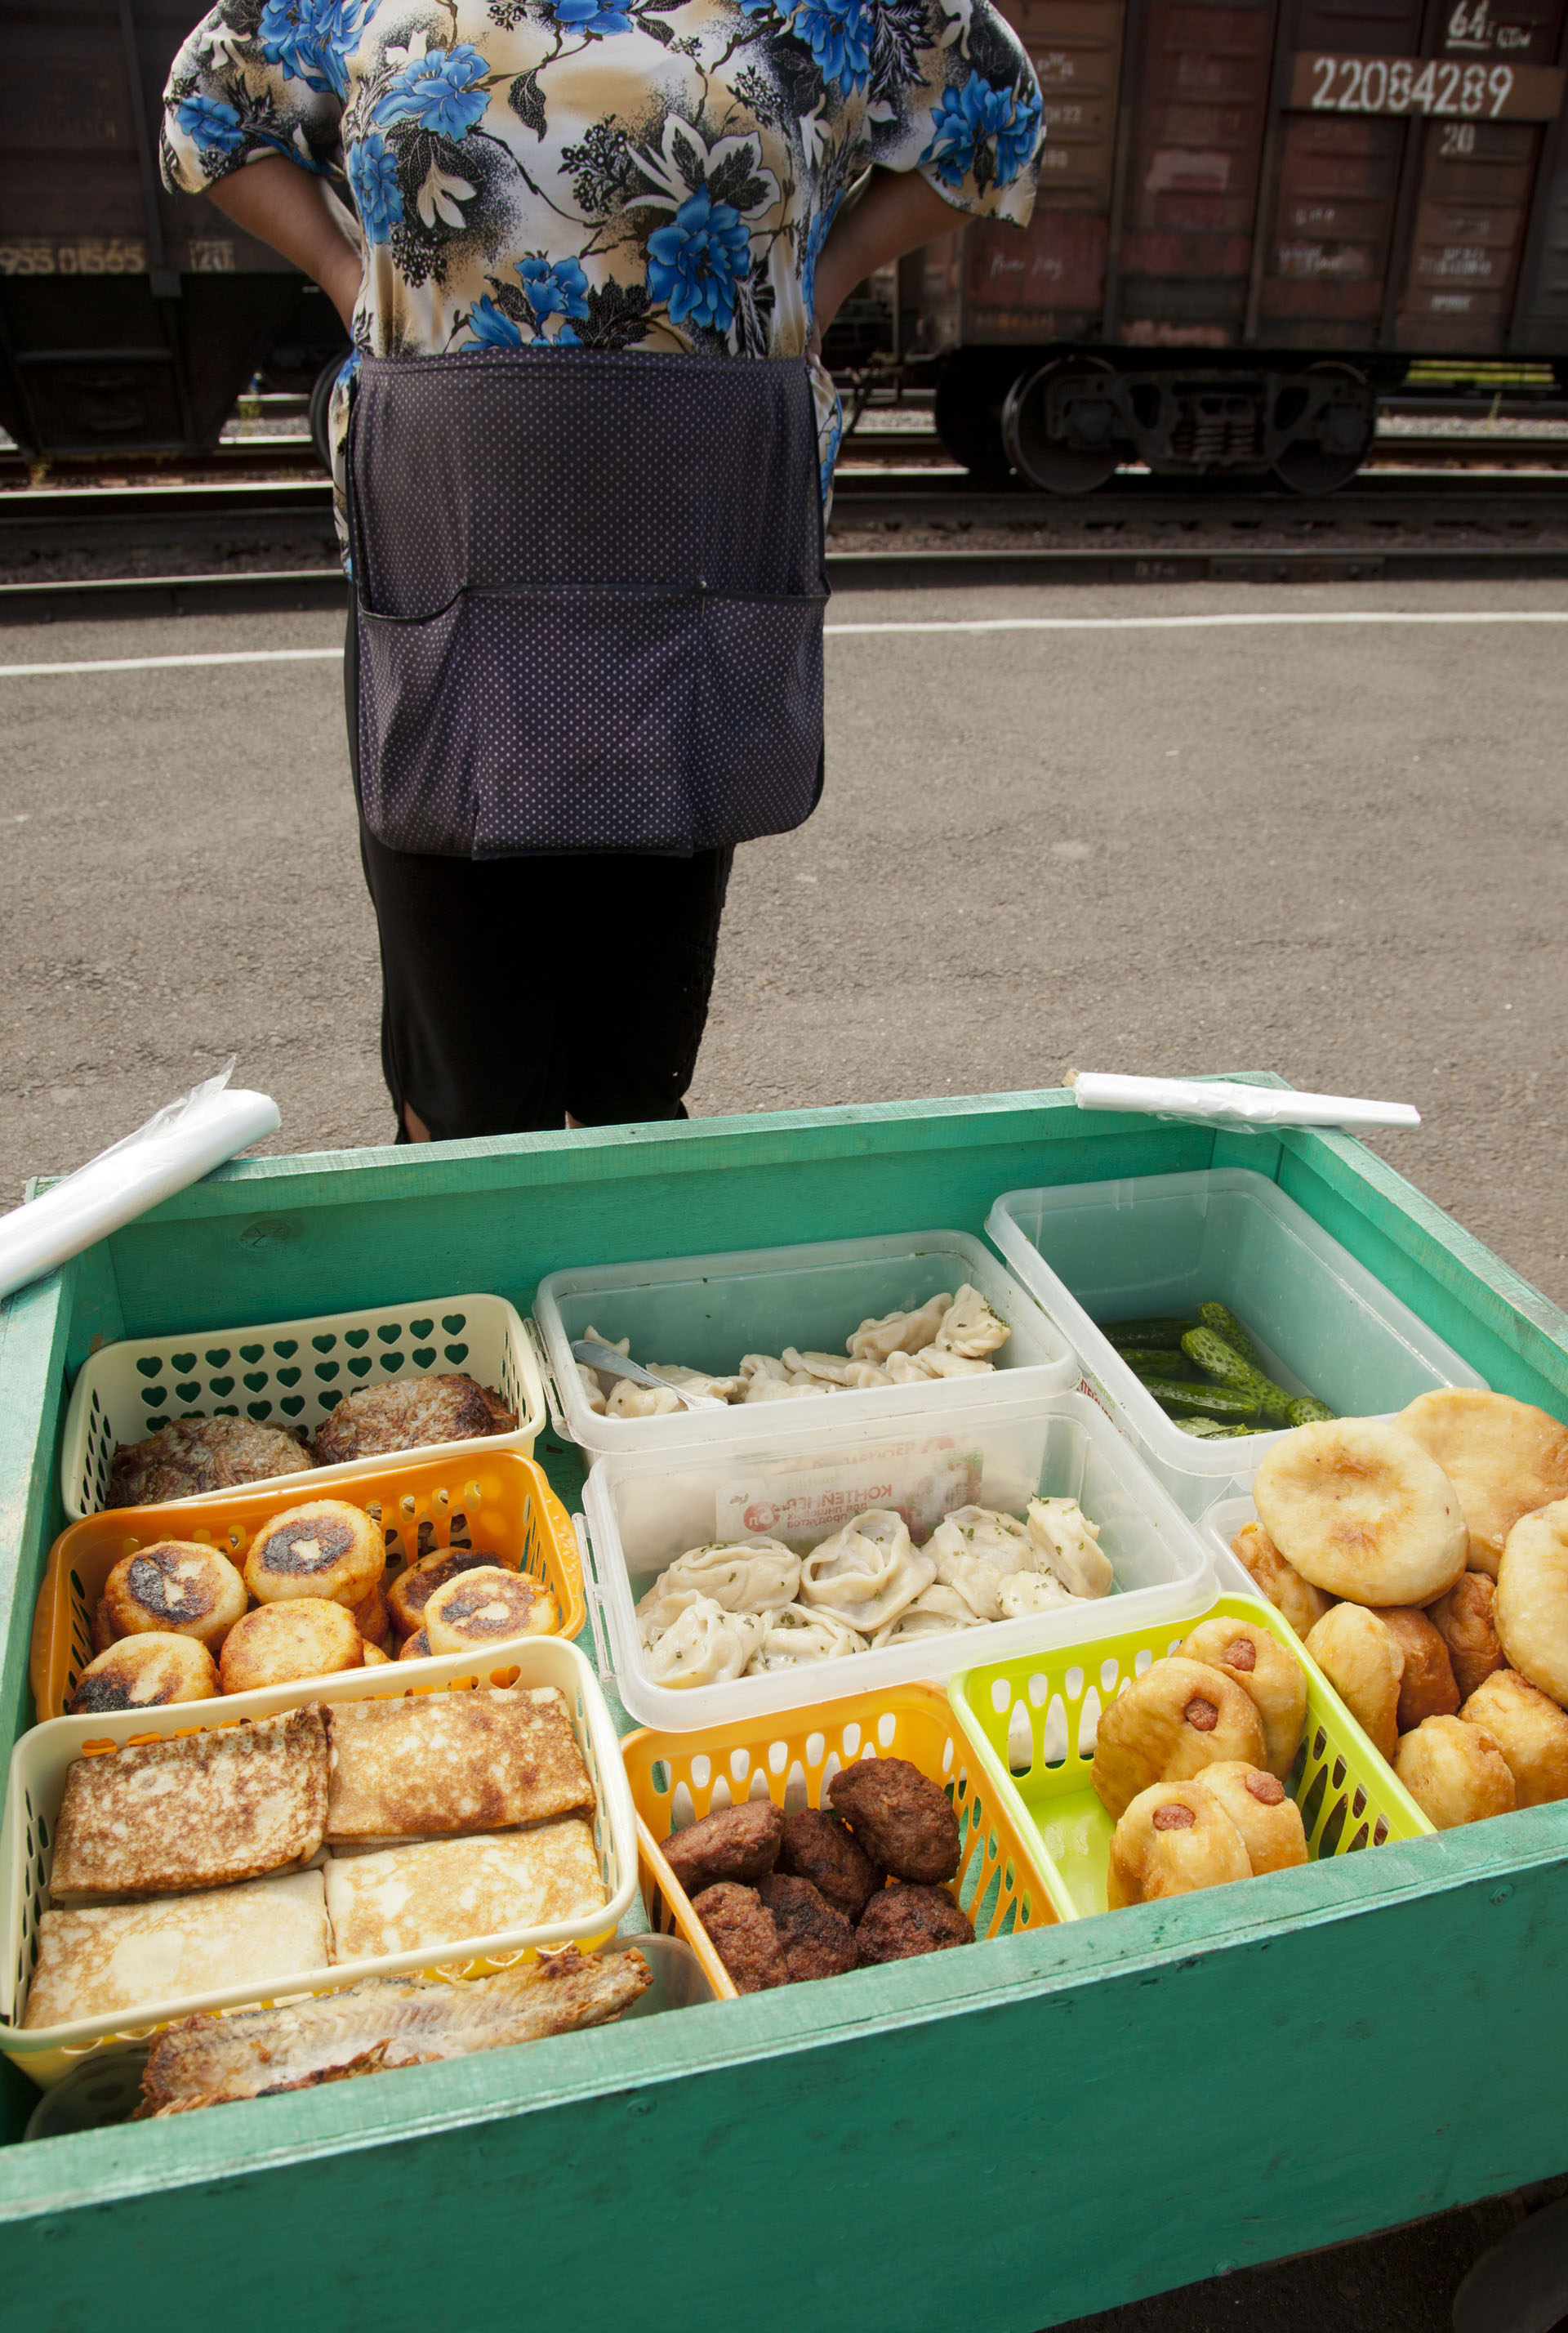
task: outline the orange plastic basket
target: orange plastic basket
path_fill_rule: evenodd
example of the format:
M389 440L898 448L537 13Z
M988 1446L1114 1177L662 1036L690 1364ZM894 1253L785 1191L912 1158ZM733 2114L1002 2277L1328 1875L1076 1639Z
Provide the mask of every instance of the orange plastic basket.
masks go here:
M987 1778L939 1687L913 1683L687 1734L640 1730L621 1743L638 1821L642 1883L652 1928L679 1935L692 1946L719 1998L737 1998L735 1988L658 1844L674 1831L713 1810L767 1793L786 1811L821 1804L826 1785L842 1766L869 1753L902 1757L943 1788L959 1819L961 1868L949 1891L967 1912L980 1940L1057 1923L1058 1914L1025 1836Z
M360 1507L383 1524L392 1577L408 1561L455 1541L495 1551L551 1590L560 1610L559 1636L572 1640L587 1619L579 1557L570 1521L537 1464L515 1452L499 1450L464 1459L457 1456L399 1463L324 1484L321 1494ZM102 1511L68 1527L52 1548L34 1613L29 1675L39 1721L65 1714L82 1668L92 1656L91 1616L112 1569L122 1558L162 1538L215 1545L241 1563L253 1536L273 1516L312 1497L308 1477L281 1488L264 1483L166 1505Z

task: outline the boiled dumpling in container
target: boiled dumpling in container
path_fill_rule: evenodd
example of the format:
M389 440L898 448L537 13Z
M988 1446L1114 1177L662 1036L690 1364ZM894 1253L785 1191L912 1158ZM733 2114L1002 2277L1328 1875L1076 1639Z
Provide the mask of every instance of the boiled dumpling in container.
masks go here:
M930 1345L953 1300L950 1292L942 1292L913 1311L894 1311L884 1316L865 1320L846 1342L850 1359L883 1364L895 1352L913 1354Z
M999 1584L998 1598L1000 1618L1014 1618L1070 1604L1076 1599L1050 1573L1020 1571L1004 1578Z
M768 1621L761 1616L727 1612L712 1598L697 1597L646 1651L646 1672L652 1684L676 1690L731 1681L741 1676L768 1633Z
M867 1637L826 1611L809 1609L798 1603L768 1616L765 1637L749 1663L748 1675L760 1675L847 1656L867 1649Z
M1007 1342L1011 1332L980 1291L967 1282L960 1290L942 1319L932 1341L938 1349L977 1362Z
M938 1580L926 1589L896 1618L875 1633L871 1640L873 1648L905 1641L939 1636L981 1625L980 1619L965 1598L951 1586Z
M645 1387L623 1378L617 1381L613 1391L607 1398L606 1413L610 1417L644 1418L669 1415L682 1409L683 1406L675 1391L666 1385L657 1387Z
M1096 1544L1100 1527L1087 1519L1076 1499L1036 1497L1028 1503L1028 1530L1039 1547L1041 1560L1074 1597L1097 1599L1109 1593L1114 1584L1113 1566Z
M731 1404L743 1399L747 1380L739 1374L717 1377L677 1364L648 1363L649 1374L659 1378L680 1392L707 1396Z
M961 1595L979 1619L991 1622L1004 1616L998 1594L1004 1579L1020 1570L1035 1571L1038 1558L1037 1548L1026 1525L1014 1517L971 1503L951 1511L926 1543L925 1551L935 1563L937 1579Z
M662 1579L639 1602L636 1608L639 1637L645 1650L650 1649L692 1605L704 1600L701 1589L664 1589Z
M585 1400L592 1412L603 1416L607 1411L606 1397L601 1386L600 1374L579 1361L576 1365Z
M810 1608L828 1610L849 1626L867 1635L889 1623L935 1579L935 1566L928 1557L916 1551L903 1517L890 1510L871 1510L857 1516L806 1556L801 1564L799 1599Z
M759 1375L750 1378L743 1399L747 1405L792 1398L822 1397L832 1391L831 1387L814 1380L798 1381L779 1379L770 1376Z
M970 1357L933 1343L914 1357L914 1367L929 1380L994 1373L994 1365L988 1359Z
M638 1610L673 1591L695 1590L698 1595L709 1597L731 1612L770 1612L780 1610L796 1600L800 1575L800 1559L779 1541L762 1538L742 1542L713 1542L686 1551L665 1569Z

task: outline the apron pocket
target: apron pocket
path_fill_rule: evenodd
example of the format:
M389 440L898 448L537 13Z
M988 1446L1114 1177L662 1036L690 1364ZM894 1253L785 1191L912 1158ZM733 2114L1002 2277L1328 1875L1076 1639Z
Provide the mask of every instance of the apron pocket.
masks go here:
M478 858L561 851L688 852L706 846L694 814L703 619L698 596L659 591L473 590L423 621L397 621L359 610L361 802L369 830L391 849Z
M823 739L823 595L753 599L708 597L703 611L698 677L698 734L692 765L693 807L698 848L749 840L790 830L810 815L821 792Z

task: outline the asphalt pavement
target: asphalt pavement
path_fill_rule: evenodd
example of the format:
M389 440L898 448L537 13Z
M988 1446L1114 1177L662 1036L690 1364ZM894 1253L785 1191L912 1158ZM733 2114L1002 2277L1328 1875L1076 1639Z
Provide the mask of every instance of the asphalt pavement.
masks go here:
M830 625L909 627L1012 619L1111 619L1098 630L837 629L829 642L827 792L807 828L739 853L711 1023L690 1105L709 1113L1052 1086L1074 1068L1167 1071L1272 1068L1301 1086L1415 1100L1426 1124L1380 1144L1401 1168L1545 1292L1566 1302L1563 750L1568 689L1563 628L1492 621L1145 626L1147 619L1413 613L1471 619L1568 609L1561 582L1490 585L1047 589L840 594ZM18 1196L25 1176L74 1165L227 1053L283 1107L279 1148L308 1150L387 1139L392 1121L378 1068L376 936L359 872L341 723L336 618L284 615L14 628L0 634L0 665L313 648L323 659L0 679L4 1044L0 1051L0 1200ZM544 966L539 1012L569 965Z
M1564 628L1496 618L1568 611L1562 584L976 590L839 597L829 642L827 792L808 827L738 855L709 1035L690 1102L700 1114L1054 1086L1076 1067L1162 1072L1272 1068L1301 1086L1415 1100L1426 1124L1380 1145L1404 1172L1548 1294L1566 1302L1563 753L1568 710ZM314 650L312 658L1 677L0 1205L18 1197L26 1175L72 1166L234 1051L240 1080L272 1090L284 1112L276 1150L380 1142L393 1130L377 1061L377 941L359 869L343 738L336 619L285 616L11 628L0 635L0 666ZM1301 2333L1333 2326L1442 2333L1459 2275L1520 2213L1504 2200L1410 2230L1085 2319L1082 2333L1205 2333L1232 2325ZM570 965L540 966L538 1013ZM1461 620L1300 622L1347 613Z

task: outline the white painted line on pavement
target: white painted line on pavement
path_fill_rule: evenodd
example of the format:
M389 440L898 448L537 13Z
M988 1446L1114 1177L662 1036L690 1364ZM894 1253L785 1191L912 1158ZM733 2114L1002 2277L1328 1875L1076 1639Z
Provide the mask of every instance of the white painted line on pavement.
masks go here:
M1568 610L1465 610L1461 611L1306 610L1112 617L1014 617L915 620L898 619L825 625L826 636L1015 632L1100 632L1304 626L1431 626L1568 625ZM316 648L301 648L0 666L0 678L319 661L340 661L343 652L340 647Z

